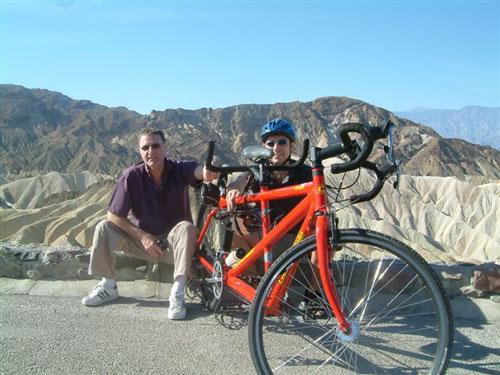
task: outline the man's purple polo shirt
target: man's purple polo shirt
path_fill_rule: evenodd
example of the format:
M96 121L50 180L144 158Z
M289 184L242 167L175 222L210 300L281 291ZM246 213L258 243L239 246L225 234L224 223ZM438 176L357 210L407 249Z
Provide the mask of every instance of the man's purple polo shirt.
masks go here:
M196 182L194 172L199 163L191 161L178 161L165 159L165 168L162 178L162 182L160 188L155 185L147 167L144 163L137 164L125 170L118 180L107 210L121 217L128 218L134 224L145 231L154 235L166 235L179 222L185 220L192 221L189 200L188 185L194 186Z

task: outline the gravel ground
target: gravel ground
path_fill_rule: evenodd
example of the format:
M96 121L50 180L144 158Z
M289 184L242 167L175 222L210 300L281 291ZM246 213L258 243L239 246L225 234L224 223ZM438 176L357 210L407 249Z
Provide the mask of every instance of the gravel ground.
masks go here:
M114 304L96 308L88 308L81 305L78 297L49 297L22 295L2 295L0 306L0 372L4 374L59 374L74 373L97 374L107 373L132 374L234 374L254 374L248 347L246 326L240 330L230 330L221 326L212 315L205 312L200 305L195 303L188 305L190 309L189 319L184 321L169 321L166 317L167 301L159 299L122 298ZM487 324L474 320L457 319L455 323L455 346L448 374L498 374L500 370L500 324Z

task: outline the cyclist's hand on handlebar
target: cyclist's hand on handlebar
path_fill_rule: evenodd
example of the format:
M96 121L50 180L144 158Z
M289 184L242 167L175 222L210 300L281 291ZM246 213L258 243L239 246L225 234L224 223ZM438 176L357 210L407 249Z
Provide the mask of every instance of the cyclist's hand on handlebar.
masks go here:
M205 182L209 182L214 180L218 178L220 174L219 172L210 171L205 165L203 168L203 181Z
M226 197L227 205L229 210L231 210L235 207L234 202L237 197L241 196L241 194L239 190L235 189L232 189L227 192Z

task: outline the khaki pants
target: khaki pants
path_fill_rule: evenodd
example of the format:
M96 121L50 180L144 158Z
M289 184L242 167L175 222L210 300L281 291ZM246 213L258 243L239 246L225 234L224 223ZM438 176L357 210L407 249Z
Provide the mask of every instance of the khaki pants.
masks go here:
M113 251L122 251L128 255L154 263L161 262L163 263L174 264L174 281L177 276L182 275L190 276L192 258L195 250L196 245L197 229L192 223L185 221L180 222L168 233L167 237L168 249L164 249L164 253L160 260L154 258L148 255L139 241L132 238L109 220L102 220L96 227L94 234L88 274L100 277L115 278L115 268L116 258Z

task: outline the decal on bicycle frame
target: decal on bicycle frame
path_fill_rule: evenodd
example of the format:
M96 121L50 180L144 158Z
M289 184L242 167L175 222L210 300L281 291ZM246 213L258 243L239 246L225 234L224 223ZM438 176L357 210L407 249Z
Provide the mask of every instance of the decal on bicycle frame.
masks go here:
M303 183L299 185L293 187L293 189L297 191L304 190L305 188L305 183Z
M283 285L285 282L287 277L290 270L293 266L293 264L289 265L291 266L288 266L284 273L281 275L277 281L279 285Z
M292 245L292 246L295 245L300 242L305 238L305 233L303 231L299 231Z

